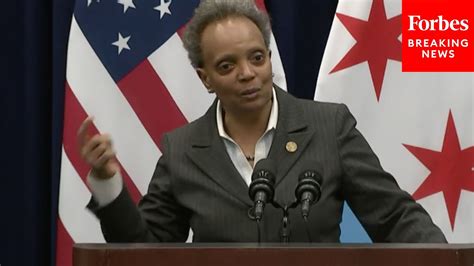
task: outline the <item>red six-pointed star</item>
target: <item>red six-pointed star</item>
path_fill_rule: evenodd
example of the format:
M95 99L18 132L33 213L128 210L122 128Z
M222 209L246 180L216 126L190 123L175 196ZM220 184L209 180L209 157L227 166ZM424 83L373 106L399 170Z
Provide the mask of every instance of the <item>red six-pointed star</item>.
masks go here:
M336 14L339 19L345 27L356 40L356 43L334 68L329 73L333 73L338 71L358 64L367 61L368 63L376 95L378 101L380 98L385 71L388 59L401 61L402 57L401 50L401 42L397 39L401 34L401 14L390 19L387 19L383 0L373 0L373 1L368 21L366 21L339 13Z
M473 170L474 164L474 145L462 150L461 149L454 121L450 111L442 148L440 152L418 147L403 144L426 168L430 169L430 173L413 195L414 199L418 200L439 192L443 192L452 230L454 231L455 220L461 192L463 190L474 192L474 174Z

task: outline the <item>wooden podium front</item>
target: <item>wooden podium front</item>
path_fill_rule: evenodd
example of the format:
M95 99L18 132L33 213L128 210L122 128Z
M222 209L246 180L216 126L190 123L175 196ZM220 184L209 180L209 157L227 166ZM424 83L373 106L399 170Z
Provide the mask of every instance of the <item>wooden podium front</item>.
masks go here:
M407 266L415 265L425 266L474 266L474 244L334 244L330 245L326 244L221 244L168 244L76 244L73 249L73 266L140 266L144 265L163 266L212 266L216 265L223 266L251 266L256 265L287 266L303 266L307 265L326 266Z

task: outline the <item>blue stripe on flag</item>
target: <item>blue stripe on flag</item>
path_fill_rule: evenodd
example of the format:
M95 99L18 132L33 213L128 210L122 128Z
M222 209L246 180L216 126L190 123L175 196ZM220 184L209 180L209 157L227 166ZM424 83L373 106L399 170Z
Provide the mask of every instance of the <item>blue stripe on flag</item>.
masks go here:
M372 242L370 238L346 202L344 202L344 207L342 220L341 227L341 234L340 241L343 243L370 243Z

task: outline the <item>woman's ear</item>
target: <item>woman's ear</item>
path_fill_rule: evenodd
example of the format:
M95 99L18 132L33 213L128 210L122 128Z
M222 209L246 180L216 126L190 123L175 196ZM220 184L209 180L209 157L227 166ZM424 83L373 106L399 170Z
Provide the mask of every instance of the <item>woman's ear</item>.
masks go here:
M211 87L209 80L209 77L206 72L203 68L197 68L196 71L197 74L203 84L206 88L208 92L209 93L213 93L214 91Z

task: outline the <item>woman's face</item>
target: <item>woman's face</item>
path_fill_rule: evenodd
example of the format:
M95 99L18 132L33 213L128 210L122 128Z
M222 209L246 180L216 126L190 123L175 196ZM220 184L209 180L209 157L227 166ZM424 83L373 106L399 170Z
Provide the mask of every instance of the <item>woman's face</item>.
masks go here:
M272 91L272 68L270 58L270 52L266 47L262 34L256 25L250 19L243 17L231 17L210 24L205 28L201 36L201 45L203 60L203 67L197 69L198 74L206 88L215 92L226 112L231 112L235 114L243 113L262 110L266 105L271 105Z

